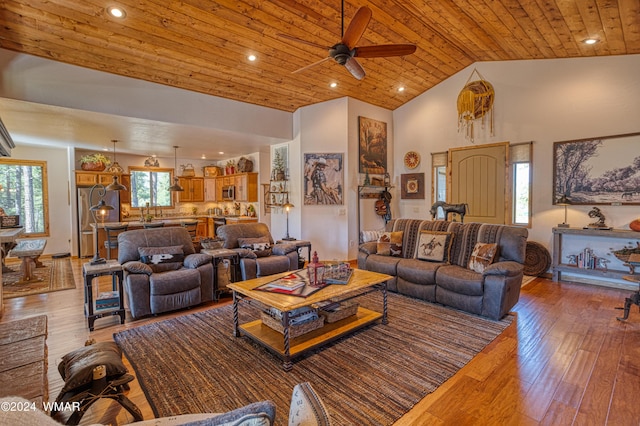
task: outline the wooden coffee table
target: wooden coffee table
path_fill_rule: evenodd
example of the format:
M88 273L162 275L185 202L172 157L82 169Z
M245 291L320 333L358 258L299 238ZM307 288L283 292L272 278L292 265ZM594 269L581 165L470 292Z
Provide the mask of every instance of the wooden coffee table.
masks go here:
M233 291L233 306L234 336L239 337L244 334L283 359L283 370L291 371L294 358L381 319L382 324L387 324L387 305L386 282L393 277L388 275L364 270L355 269L348 285L329 285L306 298L257 290L255 288L291 273L283 273L230 284L227 287ZM359 306L356 314L294 338L290 338L289 312L298 308L312 306L327 300L343 302L374 291L380 291L382 295L382 314ZM243 300L249 302L256 301L268 308L275 308L282 312L283 332L279 333L263 323L260 319L240 325L238 316L239 302Z

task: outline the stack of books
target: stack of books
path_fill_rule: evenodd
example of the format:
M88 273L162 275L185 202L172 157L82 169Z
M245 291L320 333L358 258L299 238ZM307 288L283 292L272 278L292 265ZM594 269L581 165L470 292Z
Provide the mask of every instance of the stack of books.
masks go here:
M96 311L101 310L112 309L120 307L119 293L118 291L111 291L109 292L101 292L96 299Z

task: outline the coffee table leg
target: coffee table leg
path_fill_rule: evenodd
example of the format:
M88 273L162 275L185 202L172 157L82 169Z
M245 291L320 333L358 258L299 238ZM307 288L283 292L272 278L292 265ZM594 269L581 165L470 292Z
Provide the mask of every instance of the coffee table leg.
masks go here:
M234 337L240 337L239 325L238 304L238 297L236 291L233 291L232 296L233 294L233 313L234 329L233 333Z
M293 366L290 355L290 335L289 312L284 310L283 315L283 327L284 349L284 358L283 367L284 371L290 371Z
M387 284L385 281L382 285L383 305L383 311L382 324L386 325L387 323L388 325L387 312Z

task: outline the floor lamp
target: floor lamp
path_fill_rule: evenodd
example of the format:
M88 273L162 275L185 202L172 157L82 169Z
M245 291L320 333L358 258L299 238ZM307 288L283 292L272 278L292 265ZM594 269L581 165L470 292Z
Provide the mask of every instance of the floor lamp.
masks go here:
M283 206L285 210L286 214L286 236L282 239L285 241L294 241L297 239L290 237L289 232L289 210L295 206L293 204L289 202L288 197L287 200Z
M115 174L113 177L113 182L105 188L105 186L101 184L92 185L89 195L89 204L91 205L90 210L94 220L94 230L95 252L94 256L90 262L91 265L101 264L106 263L106 259L100 257L98 242L98 232L99 234L97 216L99 215L104 226L104 219L108 210L114 210L114 207L107 204L104 199L107 190L113 190L117 191L126 190L127 188L118 182L118 178ZM99 198L98 204L92 205L93 200L93 194L96 190Z

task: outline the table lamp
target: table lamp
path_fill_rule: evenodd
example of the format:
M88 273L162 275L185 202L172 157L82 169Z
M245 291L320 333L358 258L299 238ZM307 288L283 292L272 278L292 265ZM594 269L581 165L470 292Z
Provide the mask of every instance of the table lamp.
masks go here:
M567 222L567 206L572 204L570 199L565 195L562 195L558 200L555 205L564 206L564 222L561 224L556 225L559 227L566 228L570 227L570 226Z

